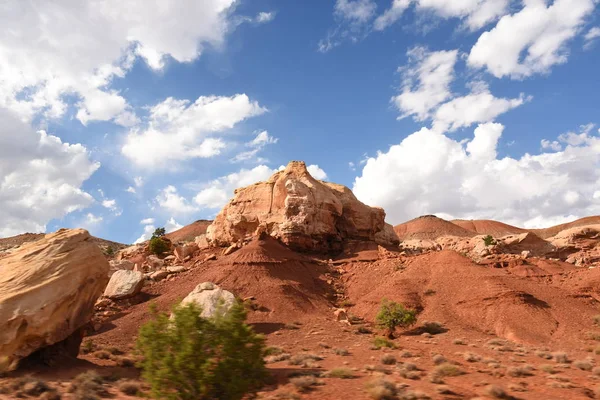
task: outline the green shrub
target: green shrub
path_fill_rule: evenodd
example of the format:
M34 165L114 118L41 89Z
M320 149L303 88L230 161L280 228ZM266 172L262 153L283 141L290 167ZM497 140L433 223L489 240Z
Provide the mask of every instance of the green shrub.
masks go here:
M164 227L158 227L160 228L156 228L152 235L152 238L155 238L164 236L166 233L166 231Z
M149 249L151 253L158 255L169 250L169 246L166 241L159 237L154 237L150 239L149 245Z
M262 384L267 375L263 359L265 352L265 342L263 337L254 333L252 329L244 323L246 315L242 304L236 304L227 313L207 319L201 317L199 307L192 303L185 306L174 307L171 319L165 313L159 313L152 307L154 318L140 329L137 345L137 349L142 358L139 365L142 369L142 376L150 385L152 397L173 400L211 399L216 398L225 400L240 399L247 393L255 392Z
M416 323L416 313L414 310L406 309L402 304L384 299L381 305L380 310L376 317L376 321L378 326L387 330L388 337L393 338L396 327L406 327Z
M490 235L486 235L483 239L485 246L491 246L497 244L496 240Z
M373 348L377 349L377 350L382 348L383 347L392 348L392 349L396 348L396 345L391 341L386 338L382 337L377 337L373 339Z

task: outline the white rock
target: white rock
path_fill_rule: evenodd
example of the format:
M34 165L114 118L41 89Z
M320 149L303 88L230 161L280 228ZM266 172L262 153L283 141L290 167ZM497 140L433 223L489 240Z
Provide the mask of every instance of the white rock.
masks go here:
M175 273L180 273L188 270L187 269L187 268L183 266L171 266L167 267L167 272L172 274Z
M205 318L210 318L217 314L217 312L227 312L235 303L235 296L230 292L224 290L211 282L205 282L200 284L187 296L183 300L181 304L183 305L191 303L195 303L202 308L201 316Z
M119 270L114 273L111 278L108 285L105 290L104 295L105 296L112 299L121 299L131 297L139 293L144 285L145 277L143 273L138 271Z

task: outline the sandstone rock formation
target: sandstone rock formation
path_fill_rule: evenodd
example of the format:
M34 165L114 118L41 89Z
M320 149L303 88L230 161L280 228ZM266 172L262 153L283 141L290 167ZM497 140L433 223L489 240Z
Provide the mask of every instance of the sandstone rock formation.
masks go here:
M120 270L114 273L111 277L109 283L104 292L104 296L113 299L122 299L134 296L140 292L143 286L145 278L144 274L140 271Z
M236 190L234 197L218 215L212 225L208 227L206 237L212 245L227 246L263 232L281 240L294 249L313 251L340 251L345 240L363 240L374 241L384 246L397 245L399 241L391 225L385 223L385 213L383 209L370 207L358 201L349 189L341 185L319 181L310 175L304 162L292 161L284 170L276 172L269 180Z
M37 241L24 244L16 251L0 260L0 359L7 359L13 368L19 360L41 348L61 342L89 322L95 302L102 293L108 280L109 265L101 250L92 242L91 237L87 231L80 229L69 230L62 229Z
M200 284L187 296L183 300L181 304L183 305L191 303L195 303L202 308L201 316L205 318L213 317L218 312L226 312L235 304L235 296L230 292L224 290L211 282L205 282Z

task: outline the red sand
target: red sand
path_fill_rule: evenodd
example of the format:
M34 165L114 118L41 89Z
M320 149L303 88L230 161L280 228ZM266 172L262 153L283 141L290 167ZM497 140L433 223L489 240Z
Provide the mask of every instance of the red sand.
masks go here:
M495 237L499 237L516 234L525 233L528 231L526 230L497 221L491 220L452 220L450 222L463 228L481 235L490 235Z

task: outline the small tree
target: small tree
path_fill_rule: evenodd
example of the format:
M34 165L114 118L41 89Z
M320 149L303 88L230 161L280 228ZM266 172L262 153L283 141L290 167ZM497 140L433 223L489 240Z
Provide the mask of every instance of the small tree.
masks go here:
M163 227L158 227L160 228L156 228L152 235L152 238L155 238L164 236L166 233L165 228Z
M485 246L491 246L496 244L497 243L494 238L490 235L486 235L483 239Z
M242 304L236 304L227 312L208 319L200 317L201 309L192 303L187 305L174 307L171 319L164 313L159 313L152 307L154 318L140 329L137 345L138 352L142 357L140 364L143 378L150 384L152 397L161 399L180 400L213 399L234 400L241 399L245 394L255 392L262 384L266 376L263 358L265 354L265 340L244 323L246 315Z
M379 327L387 330L387 335L391 340L394 336L394 333L397 327L407 327L413 325L416 321L416 311L405 308L402 304L386 300L388 299L383 299L379 312L376 317L376 322Z

